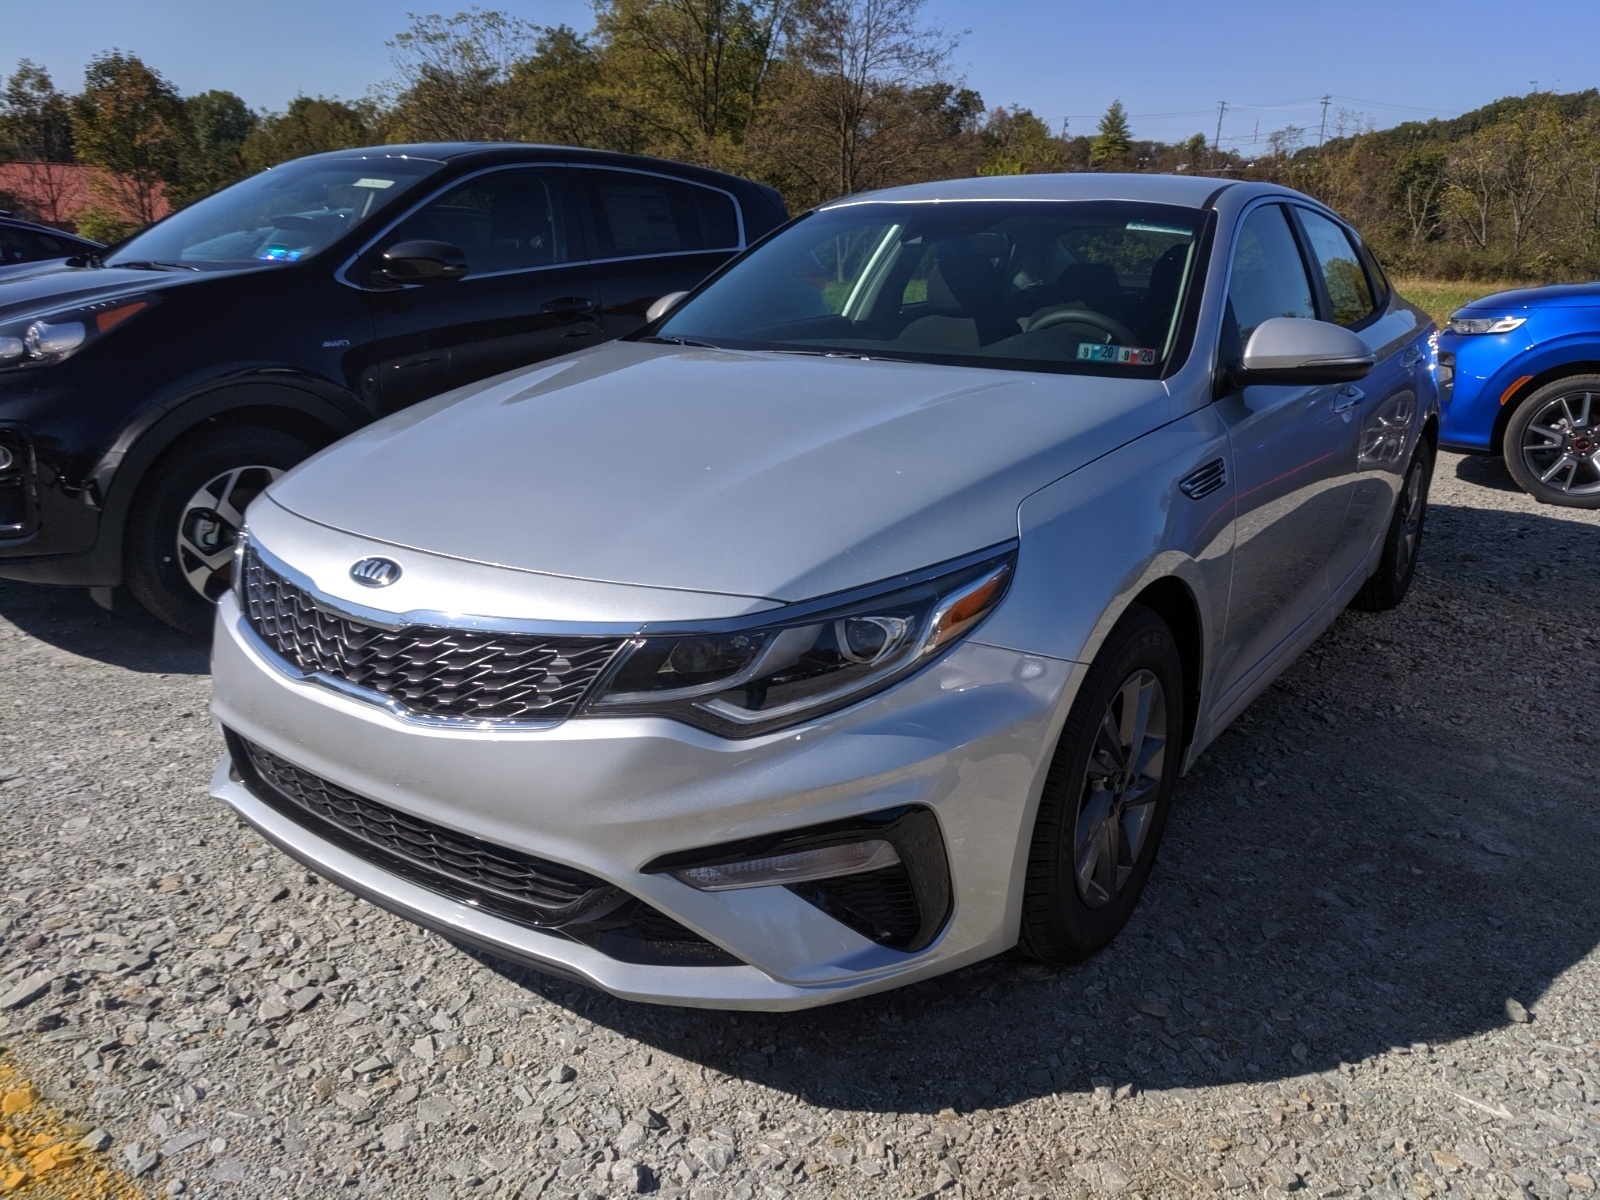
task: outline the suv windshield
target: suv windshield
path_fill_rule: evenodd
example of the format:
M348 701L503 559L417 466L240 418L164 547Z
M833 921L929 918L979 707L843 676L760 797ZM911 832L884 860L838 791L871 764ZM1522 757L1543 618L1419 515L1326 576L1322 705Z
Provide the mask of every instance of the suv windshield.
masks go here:
M1206 213L1196 209L1135 202L1068 201L863 202L823 209L755 249L654 331L653 338L756 350L844 354L979 366L1152 377L1159 374L1177 339L1181 301L1195 266L1195 250Z
M200 201L126 241L102 259L109 266L137 264L175 265L210 270L292 263L308 259L411 189L413 184L437 171L442 164L418 159L376 158L368 160L303 160L274 167Z

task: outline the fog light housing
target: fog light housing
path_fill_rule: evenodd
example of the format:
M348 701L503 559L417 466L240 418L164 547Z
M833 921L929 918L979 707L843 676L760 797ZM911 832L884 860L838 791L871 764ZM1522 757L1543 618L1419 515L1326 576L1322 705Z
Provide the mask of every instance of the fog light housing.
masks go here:
M774 885L787 885L858 874L898 865L902 861L891 843L880 839L864 840L721 864L688 867L669 872L676 878L692 887L705 891L722 891Z
M879 945L909 953L926 948L946 925L951 910L952 892L944 843L936 815L926 806L908 805L816 826L662 856L643 867L645 873L666 874L701 891L730 891L763 886L782 886Z

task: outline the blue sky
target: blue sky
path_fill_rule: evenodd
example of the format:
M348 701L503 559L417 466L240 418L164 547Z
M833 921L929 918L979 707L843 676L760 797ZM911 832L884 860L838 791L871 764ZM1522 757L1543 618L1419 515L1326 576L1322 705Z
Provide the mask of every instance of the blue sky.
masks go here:
M1570 92L1600 85L1600 0L1541 0L1517 6L1484 0L1423 3L1418 0L1352 0L1315 4L1257 0L1093 0L927 0L929 20L963 36L954 65L991 105L1024 104L1057 128L1065 117L1074 132L1088 131L1113 98L1123 99L1137 136L1176 140L1194 132L1215 133L1218 100L1230 101L1222 137L1248 156L1253 141L1291 122L1317 132L1320 96L1331 92L1330 129L1342 109L1385 126L1407 119L1451 115L1532 86ZM297 92L355 97L391 72L385 40L407 25L407 11L457 11L467 1L387 0L83 0L39 11L22 0L0 0L0 71L26 56L47 66L61 87L76 88L89 55L112 46L138 54L187 93L213 88L232 89L257 108L281 108ZM479 0L537 23L592 26L589 0ZM37 19L16 20L28 8Z

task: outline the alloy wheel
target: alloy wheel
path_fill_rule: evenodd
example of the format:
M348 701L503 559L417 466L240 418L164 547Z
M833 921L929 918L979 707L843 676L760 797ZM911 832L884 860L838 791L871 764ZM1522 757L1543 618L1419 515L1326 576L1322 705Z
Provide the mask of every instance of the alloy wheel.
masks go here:
M234 548L244 523L243 513L250 502L272 482L284 473L282 469L258 465L246 465L219 473L200 487L186 503L178 525L176 543L179 567L192 588L209 602L218 600L231 586Z
M1115 692L1098 725L1083 784L1074 836L1074 873L1079 895L1087 908L1100 908L1114 899L1132 875L1146 847L1156 813L1169 734L1165 691L1155 673L1141 669L1129 676Z
M1414 461L1406 478L1400 499L1400 526L1394 565L1394 578L1398 581L1405 581L1416 558L1421 540L1423 517L1426 498L1425 473L1421 457Z
M1520 448L1523 461L1529 472L1545 487L1568 496L1600 495L1600 403L1595 392L1579 391L1555 397L1547 402L1527 425Z

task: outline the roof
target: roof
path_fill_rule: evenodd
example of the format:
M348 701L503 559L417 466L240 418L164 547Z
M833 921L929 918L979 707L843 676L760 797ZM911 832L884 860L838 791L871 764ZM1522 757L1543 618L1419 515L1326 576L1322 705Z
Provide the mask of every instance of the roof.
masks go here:
M1201 208L1216 192L1231 185L1231 181L1205 176L1076 172L1072 173L979 177L910 185L844 197L819 207L829 208L864 202L1006 201L1011 200L1133 200Z
M0 163L0 191L13 198L16 213L49 225L72 230L87 211L97 207L106 209L125 220L142 225L142 219L117 197L114 177L103 169L76 163L14 161ZM154 196L154 215L158 219L171 211L164 194ZM109 183L98 196L91 183Z

